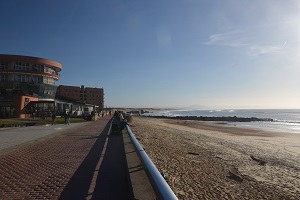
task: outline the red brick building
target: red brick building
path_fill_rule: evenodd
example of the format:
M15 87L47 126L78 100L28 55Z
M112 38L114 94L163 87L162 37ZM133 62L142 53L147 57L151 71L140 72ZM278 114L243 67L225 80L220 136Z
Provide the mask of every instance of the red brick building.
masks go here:
M99 106L100 110L104 108L104 92L103 88L95 88L85 87L82 85L81 87L75 86L71 86L59 85L57 89L56 96L58 98L62 98L77 101L84 102L90 104Z

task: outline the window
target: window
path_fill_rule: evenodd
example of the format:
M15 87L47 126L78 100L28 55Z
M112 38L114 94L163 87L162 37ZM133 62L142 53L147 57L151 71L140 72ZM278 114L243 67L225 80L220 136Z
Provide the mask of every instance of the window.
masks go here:
M15 68L15 70L30 70L30 64L28 63L16 62L14 66Z
M48 94L49 92L49 90L45 89L44 92L44 94Z
M47 66L48 70L47 72L52 74L56 74L55 70L54 70L49 66Z
M37 77L36 76L32 76L31 81L35 83L37 82L37 78L36 80Z
M17 75L16 77L16 81L19 82L28 82L28 76L24 75Z
M42 83L43 82L43 78L41 77L37 77L38 81L38 83Z
M6 62L0 62L0 69L7 69L8 63Z
M42 77L37 76L33 76L32 78L32 82L37 83L42 83Z
M0 82L4 82L6 80L6 76L1 74L0 77Z
M55 84L55 80L51 78L48 78L48 84L53 85Z
M44 84L48 84L48 78L47 77L43 77L43 82Z
M14 66L15 68L15 70L20 70L21 68L21 66L19 62L16 62Z
M43 66L41 65L33 65L32 68L32 70L37 71L41 71L39 72L43 71Z
M46 66L44 66L44 72L48 72L48 67Z

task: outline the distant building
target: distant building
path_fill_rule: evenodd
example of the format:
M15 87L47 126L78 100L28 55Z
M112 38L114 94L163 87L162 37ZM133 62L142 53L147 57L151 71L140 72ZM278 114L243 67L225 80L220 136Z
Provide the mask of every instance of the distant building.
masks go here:
M10 55L0 54L0 118L8 118L12 117L21 118L36 117L51 116L54 112L57 115L62 115L67 112L71 112L75 116L82 116L86 113L90 113L93 110L103 109L104 105L104 97L103 88L88 88L72 86L57 86L56 83L60 77L59 73L62 69L62 65L58 62L42 58L18 55Z
M59 98L74 101L83 102L85 103L94 105L99 106L99 110L104 108L104 92L103 88L95 88L85 87L82 85L81 87L77 86L71 86L59 85L57 89L56 97Z
M35 112L45 112L45 110L50 111L54 110L55 106L54 100L57 87L56 82L60 77L59 73L62 69L62 65L58 62L42 58L18 55L10 55L0 54L0 118L13 117L19 117L21 118L28 117ZM31 102L36 102L35 107L31 106Z

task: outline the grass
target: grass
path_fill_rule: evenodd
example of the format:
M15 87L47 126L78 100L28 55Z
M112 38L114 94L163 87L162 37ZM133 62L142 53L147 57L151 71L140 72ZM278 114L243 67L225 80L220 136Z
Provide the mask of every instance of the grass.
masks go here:
M4 121L0 120L0 126L3 125L17 124L25 124L23 122L13 121Z
M18 121L10 121L0 120L0 128L13 127L26 126L26 122ZM36 122L37 125L43 125L39 123L41 122Z
M87 122L87 121L82 118L71 118L70 121L70 123L74 123ZM63 124L65 123L64 118L59 117L55 119L55 122L58 124ZM52 123L52 119L51 118L47 118L46 121L48 123Z

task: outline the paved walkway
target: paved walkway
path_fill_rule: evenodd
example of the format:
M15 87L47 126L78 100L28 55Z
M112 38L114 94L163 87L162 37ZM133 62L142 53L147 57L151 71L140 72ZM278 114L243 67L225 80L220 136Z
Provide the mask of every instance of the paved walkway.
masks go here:
M107 136L110 125L110 117L108 116L94 122L79 124L48 126L19 128L20 129L9 129L0 131L0 141L2 155L0 157L0 199L129 199L132 195L132 190L128 176L123 141L123 137L120 135ZM9 145L4 145L2 138L7 138Z
M6 128L0 128L0 154L9 151L17 146L27 144L25 143L37 141L43 139L47 139L44 137L48 136L52 136L60 132L61 131L68 130L77 127L83 126L91 122L85 122L83 123L72 123L69 125L61 124L53 125L31 126L26 127Z

